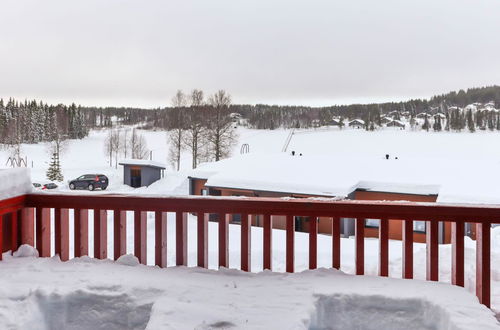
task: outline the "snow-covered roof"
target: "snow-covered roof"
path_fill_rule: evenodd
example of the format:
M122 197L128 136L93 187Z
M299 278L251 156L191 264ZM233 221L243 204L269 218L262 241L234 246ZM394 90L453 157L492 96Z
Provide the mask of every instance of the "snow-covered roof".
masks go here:
M159 162L154 161L150 160L130 159L127 159L119 162L120 165L142 166L156 167L157 168L166 169L166 165Z
M353 119L355 120L351 120L349 123L349 125L354 124L359 124L363 125L366 123L363 120L359 119Z
M387 182L371 181L360 181L357 185L356 189L359 190L376 192L397 193L404 194L427 195L438 195L440 190L440 185L420 184L396 183Z
M354 162L344 161L333 156L292 156L288 154L246 154L213 163L207 163L192 171L190 177L208 180L205 186L222 188L261 191L332 197L346 197L357 189L399 193L433 195L437 194L440 182L426 172L408 174L408 166L415 161L387 160L383 157L366 161Z

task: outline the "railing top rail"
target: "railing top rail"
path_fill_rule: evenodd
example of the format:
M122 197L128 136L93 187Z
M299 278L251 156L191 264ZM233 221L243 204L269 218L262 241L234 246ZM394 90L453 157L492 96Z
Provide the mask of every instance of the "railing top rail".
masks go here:
M81 194L53 194L30 194L25 196L25 206L30 207L129 210L177 212L232 213L309 216L334 216L351 218L398 219L481 222L495 223L500 221L500 205L424 203L418 202L394 201L330 200L308 198L300 199L278 198L242 197L217 197L195 196L169 197L145 195L141 196L110 194L99 194L95 195Z

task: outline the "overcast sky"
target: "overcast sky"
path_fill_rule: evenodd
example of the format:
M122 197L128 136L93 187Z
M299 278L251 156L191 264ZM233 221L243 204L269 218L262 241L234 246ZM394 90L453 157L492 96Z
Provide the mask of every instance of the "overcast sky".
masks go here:
M53 103L74 101L86 105L108 105L156 107L168 105L176 89L190 90L197 87L209 94L224 88L232 95L235 103L270 103L319 105L406 99L412 97L428 97L435 94L469 87L500 84L500 0L364 0L360 1L222 0L171 1L159 0L0 0L0 97L37 98Z

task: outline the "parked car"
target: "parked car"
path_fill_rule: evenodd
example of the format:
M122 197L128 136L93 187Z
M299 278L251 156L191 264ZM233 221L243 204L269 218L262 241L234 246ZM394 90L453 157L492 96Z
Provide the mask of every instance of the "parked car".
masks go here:
M32 183L34 188L41 190L54 189L58 187L57 184L50 182L48 183L43 183L45 184L39 183Z
M42 190L49 189L56 189L58 187L57 184L53 183L47 183L42 186Z
M109 180L105 175L99 174L85 174L69 182L69 187L71 190L78 189L87 189L91 191L99 188L104 191L108 186Z

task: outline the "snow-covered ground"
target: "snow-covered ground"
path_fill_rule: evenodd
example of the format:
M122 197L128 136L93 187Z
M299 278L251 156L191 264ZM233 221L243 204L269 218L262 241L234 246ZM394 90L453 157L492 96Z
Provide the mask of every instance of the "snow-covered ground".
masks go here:
M456 287L428 282L352 276L333 270L321 270L290 275L267 272L252 274L229 270L213 271L185 267L162 269L136 265L137 260L130 256L123 257L117 262L99 261L84 257L62 263L56 258L45 259L25 258L9 258L0 263L0 328L40 330L59 329L290 329L450 329L497 329L498 325L491 312L485 307L476 303L473 296Z
M122 297L124 311L140 306L143 311L153 301L150 328L155 329L164 322L171 322L172 329L183 323L188 328L216 328L217 322L232 322L237 328L246 327L242 314L246 315L251 325L280 320L297 328L313 325L320 329L323 325L319 321L340 310L345 312L363 305L364 312L380 305L392 307L395 303L404 310L417 310L436 322L433 326L414 319L415 329L470 329L466 315L478 315L475 322L492 319L477 303L474 296L461 289L435 283L342 276L332 270L294 275L250 275L231 271L220 274L194 269L147 270L143 267L126 268L106 262L89 261L84 258L65 264L52 260L10 259L0 264L0 275L5 286L24 288L14 301L12 292L5 290L0 301L0 313L18 303L28 320L47 317L61 305L100 300L114 303ZM386 130L374 132L350 129L296 132L288 149L305 155L334 157L343 163L369 161L383 158L386 153L398 158L409 178L415 173L429 173L429 177L439 177L440 173L456 175L460 194L454 198L472 202L500 202L500 193L494 183L499 180L500 151L497 147L500 134L487 132L463 133ZM103 192L77 192L86 194L117 193L181 195L189 192L186 179L191 161L187 152L182 157L182 171L178 173L168 170L165 179L147 188L133 189L121 184L121 169L110 168L104 150L105 131L95 131L82 141L69 141L61 160L66 180L87 173L105 173L110 179L109 191ZM250 153L266 155L280 153L289 132L284 130L269 131L240 128L235 154L239 154L240 146L245 143L250 144ZM33 163L32 175L33 181L43 181L50 157L41 145L23 145L23 151ZM166 162L167 152L165 132L143 131L155 161ZM273 270L284 272L285 250L284 231L275 230L273 234ZM466 289L473 293L475 286L475 243L466 238ZM262 271L262 228L252 228L252 272ZM378 240L366 239L365 247L366 273L373 276L377 273ZM305 233L296 233L296 270L307 269L308 239ZM354 240L342 239L342 272L354 273ZM401 277L401 241L390 241L390 277ZM331 259L331 239L321 234L318 238L318 267L329 267ZM440 281L450 283L451 250L449 245L440 245ZM500 266L492 261L492 307L497 314L500 310ZM230 268L239 268L239 227L230 225ZM209 267L217 270L217 223L209 223ZM425 244L414 244L415 275L417 279L425 279ZM168 225L168 265L175 264L175 222L170 214ZM195 218L189 217L189 266L195 264L196 242ZM492 229L492 260L500 259L500 230ZM151 213L148 219L148 264L153 264L153 221ZM132 252L133 225L129 215L128 232L128 253ZM373 328L391 328L374 315ZM462 315L460 327L454 327L449 315ZM108 230L108 255L112 255L112 230ZM487 182L478 182L473 178L487 173L490 178ZM339 294L321 298L316 302L313 293ZM188 317L177 304L191 310L197 317ZM208 294L214 282L223 284L221 289ZM471 192L482 191L478 199L470 200ZM266 302L274 312L258 307ZM16 314L4 319L9 322L20 315ZM22 275L19 279L11 274L11 270ZM70 192L64 184L58 191ZM313 316L315 311L323 311L319 317ZM274 288L275 300L269 298ZM238 289L231 291L233 281ZM56 316L51 322L61 322ZM361 299L358 295L373 296ZM160 294L174 290L174 294ZM213 301L213 309L206 308ZM245 298L248 293L254 300ZM375 310L382 315L388 312ZM93 251L91 239L89 251Z

